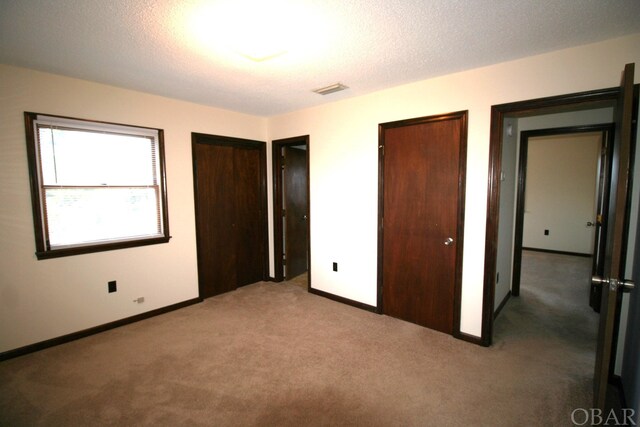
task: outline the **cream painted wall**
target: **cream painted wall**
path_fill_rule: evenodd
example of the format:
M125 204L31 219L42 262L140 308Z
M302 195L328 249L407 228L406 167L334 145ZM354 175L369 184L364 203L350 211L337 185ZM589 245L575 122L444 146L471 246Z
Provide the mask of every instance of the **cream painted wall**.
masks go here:
M265 140L267 135L267 119L232 112L40 72L0 65L0 222L0 352L60 336L198 297L191 149L191 131ZM165 244L38 261L34 255L35 249L23 115L23 111L29 111L160 128L164 128L171 240ZM117 280L118 292L107 294L108 280ZM145 303L137 304L132 300L139 296L145 296Z
M593 253L595 228L586 226L587 222L595 222L596 208L597 174L602 138L600 133L587 133L589 134L544 136L529 138L528 147L524 221L523 234L523 247L587 254ZM543 230L549 230L549 234L545 235Z
M269 138L274 139L310 134L311 210L310 214L312 286L317 289L372 305L376 305L377 231L377 130L378 123L469 109L468 151L461 326L462 332L476 336L481 335L481 326L490 118L490 105L542 97L617 86L625 63L632 62L640 63L640 34L508 62L405 85L367 95L273 117L269 121ZM335 273L330 270L332 261L340 262L340 271ZM358 82L343 82L353 86Z

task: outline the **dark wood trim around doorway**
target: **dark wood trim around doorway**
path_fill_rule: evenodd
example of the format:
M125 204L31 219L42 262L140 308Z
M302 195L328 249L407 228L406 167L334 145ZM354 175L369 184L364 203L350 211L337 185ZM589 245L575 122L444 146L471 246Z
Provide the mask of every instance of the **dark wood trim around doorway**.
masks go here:
M272 141L272 166L273 188L274 252L274 274L273 281L280 282L284 280L283 256L283 232L282 215L283 207L282 200L283 196L282 191L283 186L281 173L282 167L282 148L288 146L305 146L307 155L307 192L308 196L307 205L307 225L308 259L307 285L310 290L311 276L311 263L310 224L311 220L309 211L311 194L309 186L310 176L310 148L309 144L310 140L309 135L305 135L290 138L275 140Z
M603 147L610 151L612 144L613 133L615 127L613 123L600 124L554 128L521 131L518 168L516 205L513 262L513 267L511 287L511 294L519 297L522 259L523 244L525 201L528 151L529 139L534 137L576 134L598 132L602 133L602 141ZM603 183L604 194L598 194L597 198L605 198L603 216L606 216L606 210L608 206L608 192L606 188L610 178L610 153L607 153L607 165L601 165L599 182ZM593 254L574 253L533 248L529 250L589 257ZM606 243L606 224L603 225L601 239Z
M491 122L489 156L487 210L485 252L485 262L483 288L483 298L481 344L485 346L491 345L493 333L495 282L496 273L500 190L500 175L502 167L502 132L505 116L517 117L564 112L574 110L612 106L616 101L620 91L619 87L604 89L515 102L491 106Z

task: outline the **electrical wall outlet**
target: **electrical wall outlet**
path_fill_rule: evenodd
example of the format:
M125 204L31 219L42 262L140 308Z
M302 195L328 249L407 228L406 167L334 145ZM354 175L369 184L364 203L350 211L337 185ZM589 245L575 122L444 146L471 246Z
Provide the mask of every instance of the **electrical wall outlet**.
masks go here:
M547 229L544 230L544 235L547 236L549 235L549 230Z
M333 271L336 272L338 271L338 264L337 262L333 262Z
M117 290L117 283L114 279L114 281L109 281L108 284L108 292L111 293L116 292Z

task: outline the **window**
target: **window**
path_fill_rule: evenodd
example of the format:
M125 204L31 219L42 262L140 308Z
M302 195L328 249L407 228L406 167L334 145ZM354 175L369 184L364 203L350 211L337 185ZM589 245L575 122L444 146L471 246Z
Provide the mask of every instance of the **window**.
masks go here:
M163 130L67 118L26 112L25 118L34 218L37 258L41 259L167 242L169 237L163 154Z

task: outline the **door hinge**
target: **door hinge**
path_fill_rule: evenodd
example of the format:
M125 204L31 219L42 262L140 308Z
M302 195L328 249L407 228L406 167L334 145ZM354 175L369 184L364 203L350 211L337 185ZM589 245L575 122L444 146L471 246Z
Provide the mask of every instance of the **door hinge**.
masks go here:
M282 265L285 266L286 266L286 261L287 263L286 257L283 253Z
M381 150L381 154L384 155L384 145L379 145L379 149Z
M284 209L282 209L282 217L285 217L286 215L286 210Z

